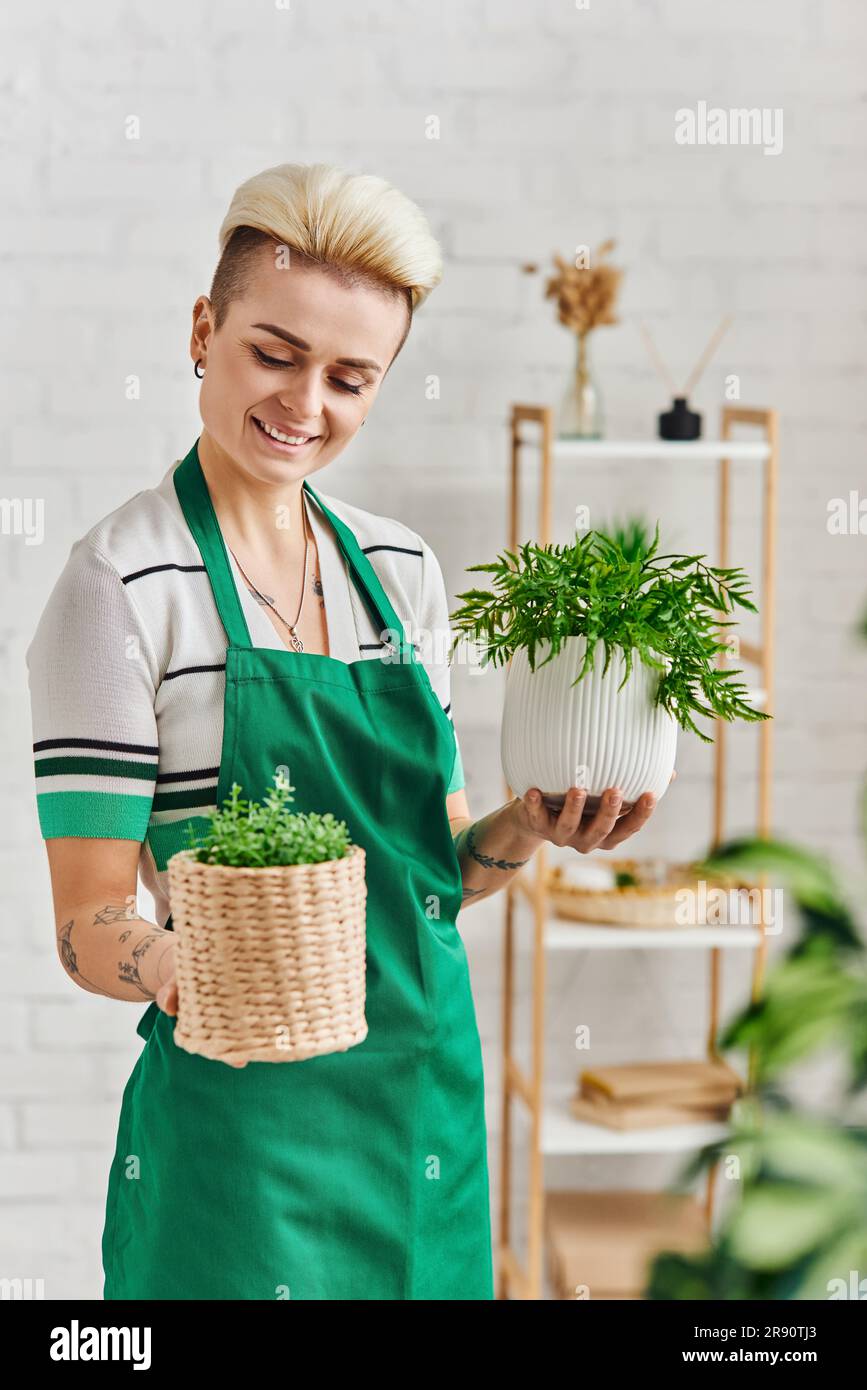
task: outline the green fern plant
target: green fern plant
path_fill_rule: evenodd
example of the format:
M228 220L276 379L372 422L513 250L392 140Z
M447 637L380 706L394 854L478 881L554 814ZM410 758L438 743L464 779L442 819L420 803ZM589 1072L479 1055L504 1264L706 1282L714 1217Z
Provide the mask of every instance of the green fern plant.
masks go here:
M748 687L735 679L742 671L718 665L719 654L729 654L729 644L720 638L719 629L737 625L725 617L737 606L756 613L744 570L708 566L703 555L659 555L659 523L649 544L642 532L618 537L591 530L568 545L524 543L517 552L505 551L493 562L467 567L493 575L493 590L471 589L457 596L464 603L449 615L455 632L452 653L462 636L471 636L482 649L482 663L504 664L518 649L526 649L531 670L536 671L536 649L546 644L550 649L541 664L555 658L567 637L586 636L584 661L574 684L593 668L596 644L601 641L605 650L604 675L617 648L625 655L624 685L632 672L634 650L644 664L660 672L654 700L706 743L714 741L698 728L692 715L758 722L771 716L748 705Z

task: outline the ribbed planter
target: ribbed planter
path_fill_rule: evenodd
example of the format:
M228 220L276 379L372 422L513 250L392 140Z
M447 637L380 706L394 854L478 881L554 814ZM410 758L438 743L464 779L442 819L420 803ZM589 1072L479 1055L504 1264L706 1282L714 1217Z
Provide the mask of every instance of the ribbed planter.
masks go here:
M552 811L560 808L567 788L575 784L588 788L586 810L593 811L606 788L616 786L622 791L624 810L648 790L660 799L667 789L674 768L678 722L653 700L661 672L644 664L634 649L632 672L622 690L618 690L626 669L623 651L614 649L606 676L602 676L605 654L603 642L596 643L593 668L573 685L584 660L585 636L566 637L557 655L542 666L551 644L541 642L536 649L536 671L531 671L526 648L514 652L508 670L501 735L501 757L504 774L514 793L521 796L529 787L539 787Z
M236 867L200 863L186 850L168 860L169 888L173 924L177 937L175 956L179 1006L173 1041L189 1052L242 1067L251 1061L296 1061L349 1049L366 1038L366 908L365 851L354 844L343 858L311 864L259 867Z

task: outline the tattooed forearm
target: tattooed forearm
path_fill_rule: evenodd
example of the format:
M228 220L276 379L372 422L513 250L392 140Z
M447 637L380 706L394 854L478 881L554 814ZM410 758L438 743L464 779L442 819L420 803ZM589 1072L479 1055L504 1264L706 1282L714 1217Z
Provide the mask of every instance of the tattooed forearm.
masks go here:
M464 845L470 857L486 868L497 868L503 870L513 870L523 866L528 860L524 859L511 861L480 853L476 846L475 833L476 822L460 832L456 840L459 856Z
M538 836L529 836L520 828L516 828L512 804L508 804L478 820L465 822L453 835L455 849L461 868L463 901L476 901L501 890L517 872L526 865L539 844Z
M66 973L82 988L109 997L131 1000L156 998L156 990L173 977L173 934L139 917L133 895L124 903L108 903L78 918L71 918L57 932L58 951ZM117 923L123 923L124 930L117 932Z

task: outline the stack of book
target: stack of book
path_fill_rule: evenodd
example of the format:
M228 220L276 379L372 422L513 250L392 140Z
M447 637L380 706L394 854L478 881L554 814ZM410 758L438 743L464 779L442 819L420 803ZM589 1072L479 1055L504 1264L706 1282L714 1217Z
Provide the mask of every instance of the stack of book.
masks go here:
M580 1074L576 1091L571 1101L571 1109L576 1118L621 1130L725 1120L732 1104L744 1090L744 1083L734 1070L721 1060L636 1063L587 1069Z

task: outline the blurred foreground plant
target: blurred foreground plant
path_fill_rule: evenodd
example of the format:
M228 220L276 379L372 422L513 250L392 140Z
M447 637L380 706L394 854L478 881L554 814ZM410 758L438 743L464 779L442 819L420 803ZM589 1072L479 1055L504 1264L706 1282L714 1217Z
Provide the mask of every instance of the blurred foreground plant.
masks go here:
M724 843L703 862L700 872L742 874L750 880L762 873L785 885L800 921L800 937L769 971L761 999L740 1012L718 1038L719 1048L753 1048L754 1089L732 1106L729 1135L700 1151L681 1173L677 1186L688 1187L705 1168L720 1159L722 1171L735 1164L740 1188L706 1252L695 1255L663 1252L650 1264L647 1299L784 1300L867 1298L867 1125L852 1118L859 1105L863 1116L867 1070L867 953L838 876L826 859L799 846L753 837ZM847 1074L840 1099L820 1113L797 1105L785 1092L786 1072L821 1050L829 1050L846 1063ZM862 828L867 846L867 794L862 806Z

